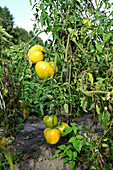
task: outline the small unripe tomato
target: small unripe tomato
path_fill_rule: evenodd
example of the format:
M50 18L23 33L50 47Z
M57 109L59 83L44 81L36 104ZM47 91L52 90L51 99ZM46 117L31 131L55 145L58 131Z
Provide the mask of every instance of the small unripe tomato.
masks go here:
M53 115L49 116L48 115L43 118L43 122L46 127L51 128L57 126L58 122L58 118L54 115L53 117Z
M59 129L53 128L55 129L47 128L44 130L44 136L46 140L49 144L55 144L59 141L60 137L61 134Z
M69 125L63 122L62 122L60 123L55 127L58 128L60 130L61 134L61 136L63 132L66 126L67 128Z
M4 135L0 140L0 144L5 147L7 146L6 139L6 137Z

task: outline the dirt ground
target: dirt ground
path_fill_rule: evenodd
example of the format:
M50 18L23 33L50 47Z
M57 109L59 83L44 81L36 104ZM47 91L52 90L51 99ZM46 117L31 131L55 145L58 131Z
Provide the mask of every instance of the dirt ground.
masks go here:
M63 160L60 158L56 158L52 160L51 159L54 154L56 151L58 146L64 142L65 142L66 139L65 138L61 138L59 142L57 144L53 145L48 144L45 140L44 137L43 132L46 127L45 126L43 123L42 119L35 117L37 116L34 116L27 118L24 124L24 128L16 135L15 143L15 147L17 151L21 149L22 155L20 162L15 164L14 166L15 170L71 170L71 169L68 163L64 164L63 165ZM76 120L76 123L80 125L82 124L83 125L91 126L92 124L92 122L89 115L87 115L83 117ZM89 168L88 166L84 165L76 165L75 170L88 170ZM97 129L101 127L96 127Z

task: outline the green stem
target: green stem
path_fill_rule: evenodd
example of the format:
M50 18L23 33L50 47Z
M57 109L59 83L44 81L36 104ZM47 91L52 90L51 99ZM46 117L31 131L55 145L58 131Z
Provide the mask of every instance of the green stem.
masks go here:
M55 72L57 62L58 54L56 53L54 61L54 65L53 70L51 77L51 87L52 89L53 79ZM55 50L54 49L54 51L55 51Z
M97 91L85 91L81 88L80 87L80 91L86 95L97 94L105 94L110 93L110 92L106 91L99 91L101 90ZM113 94L113 92L111 92L111 95Z
M81 46L79 45L75 39L75 37L73 37L72 40L79 48L83 53L86 57L87 55L86 53Z
M67 42L65 55L65 62L67 62L67 60L68 48L69 44L70 34L68 34Z
M9 151L4 147L0 145L0 149L5 155L9 162L11 170L15 170L14 169L11 157Z
M68 80L69 87L69 91L70 101L71 101L71 91L70 85L71 79L71 61L69 64L69 82ZM70 103L70 114L72 111L72 106L71 102Z

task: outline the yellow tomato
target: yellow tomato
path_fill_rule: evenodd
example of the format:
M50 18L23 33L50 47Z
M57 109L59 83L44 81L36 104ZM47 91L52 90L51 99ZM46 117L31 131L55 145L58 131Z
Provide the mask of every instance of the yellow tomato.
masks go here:
M35 65L35 69L37 76L41 79L43 79L47 77L51 77L53 70L52 66L47 62L45 61L40 61Z
M35 64L40 61L43 61L44 59L43 53L40 51L34 51L30 53L29 54L28 60L30 60Z
M34 46L30 48L28 52L30 53L34 51L45 51L45 49L40 45L34 45Z
M83 23L86 24L88 24L88 26L91 26L91 24L89 20L87 19L83 19Z
M54 126L57 126L58 122L58 118L54 115L55 116L46 116L43 118L43 122L46 127L51 128Z
M55 73L55 75L58 71L58 66L56 64ZM49 62L52 67L53 69L54 67L54 62Z
M49 144L55 144L59 141L60 137L61 133L60 135L60 131L61 130L57 129L53 128L55 129L47 128L44 130L44 136L46 140Z
M63 131L65 128L66 127L70 126L69 125L63 122L62 122L55 127L58 128L60 131L62 136Z
M7 146L6 141L6 137L4 135L0 140L0 144L5 147Z

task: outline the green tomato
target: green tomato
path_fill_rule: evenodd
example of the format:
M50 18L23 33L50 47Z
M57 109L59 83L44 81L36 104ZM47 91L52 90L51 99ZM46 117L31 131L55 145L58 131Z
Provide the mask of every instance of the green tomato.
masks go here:
M58 122L58 118L55 116L46 116L43 118L43 122L46 127L51 128L57 126Z

